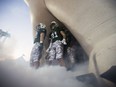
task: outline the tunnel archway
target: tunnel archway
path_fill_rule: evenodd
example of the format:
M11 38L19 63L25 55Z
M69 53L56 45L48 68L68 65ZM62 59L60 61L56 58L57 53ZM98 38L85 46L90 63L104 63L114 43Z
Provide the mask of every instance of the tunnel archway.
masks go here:
M67 27L76 38L84 49L87 54L89 57L89 72L95 73L97 75L96 67L95 64L94 59L96 59L97 69L98 67L99 73L100 74L101 74L108 70L108 69L114 65L116 65L116 58L115 60L116 53L115 55L116 47L116 33L115 29L116 21L116 14L115 7L114 5L116 1L112 0L111 1L105 0L72 0L74 1L69 0L65 1L66 0L36 0L30 1L32 0L26 0L30 8L31 13L33 18L33 23L32 21L33 26L34 26L40 22L42 22L48 25L49 25L50 21L52 20L56 20L58 19L60 21ZM41 10L42 13L41 14L37 11L41 9L42 11ZM53 16L54 15L57 19L55 19ZM46 21L44 21L48 18L50 18Z

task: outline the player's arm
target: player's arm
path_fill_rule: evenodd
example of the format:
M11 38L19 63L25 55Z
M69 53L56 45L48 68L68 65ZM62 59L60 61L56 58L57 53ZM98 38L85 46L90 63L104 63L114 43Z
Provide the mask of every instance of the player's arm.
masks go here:
M65 45L67 44L66 41L66 33L65 35L64 31L60 31L60 32L63 37L62 43Z
M45 33L41 32L40 37L40 43L43 43L44 41Z
M43 43L46 35L46 29L42 29L40 35L40 43Z
M52 43L51 34L50 32L49 37L50 42L48 47L46 51L47 52L49 52L52 46Z
M63 37L63 39L66 39L66 33L65 35L64 31L60 31L60 32Z

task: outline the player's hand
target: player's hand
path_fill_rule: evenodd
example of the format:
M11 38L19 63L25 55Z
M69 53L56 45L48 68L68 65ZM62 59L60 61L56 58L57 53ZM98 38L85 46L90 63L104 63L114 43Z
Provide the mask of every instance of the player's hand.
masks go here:
M46 50L47 54L50 50L50 48L49 48Z
M63 39L62 42L65 46L66 44L67 46L66 39Z

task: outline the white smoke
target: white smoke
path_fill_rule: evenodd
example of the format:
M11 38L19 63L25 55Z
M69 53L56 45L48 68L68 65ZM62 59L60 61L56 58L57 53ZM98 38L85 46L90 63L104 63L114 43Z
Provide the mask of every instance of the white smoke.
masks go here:
M6 43L0 43L0 59L4 59L4 61L0 61L0 87L86 87L83 83L79 82L76 78L76 76L86 73L87 73L87 71L85 67L87 65L77 65L77 66L74 70L74 72L70 71L67 71L66 68L58 66L44 66L36 70L31 68L27 63L18 63L22 61L12 60L8 60L10 59L14 59L13 57L14 49L14 45L17 44L13 42L16 42L12 39L10 39L5 42Z
M13 58L14 49L16 44L15 39L13 38L9 38L4 41L0 41L0 60L5 60L6 59Z
M0 64L0 80L2 84L0 87L88 87L86 86L82 83L76 80L77 73L76 75L76 72L74 76L74 72L70 71L67 71L66 68L58 66L46 66L42 67L37 70L33 69L28 66L21 65L16 64L16 62L13 62L9 64L7 63L9 62L5 61L1 63ZM79 71L82 72L86 72L85 70L83 71ZM78 69L80 69L79 67Z

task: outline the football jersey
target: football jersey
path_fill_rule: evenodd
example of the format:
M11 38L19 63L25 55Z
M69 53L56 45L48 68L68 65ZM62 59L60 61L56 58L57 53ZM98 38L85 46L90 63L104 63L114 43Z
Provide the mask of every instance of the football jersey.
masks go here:
M36 32L36 36L34 40L34 43L39 42L40 42L40 34L43 33L44 33L44 38L45 40L46 33L46 29L41 29L43 28L37 30L39 31Z
M52 38L52 43L58 40L62 40L63 38L63 37L60 32L64 30L63 29L59 27L57 27L53 29L49 36L50 38L51 40Z

